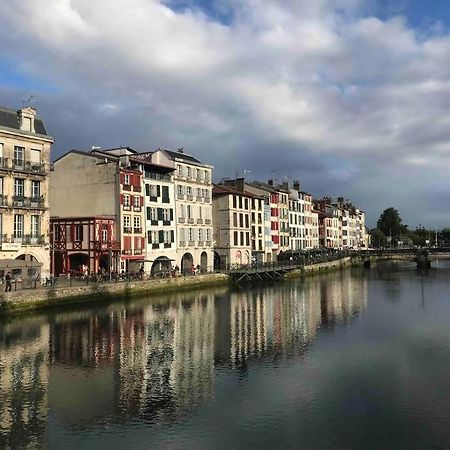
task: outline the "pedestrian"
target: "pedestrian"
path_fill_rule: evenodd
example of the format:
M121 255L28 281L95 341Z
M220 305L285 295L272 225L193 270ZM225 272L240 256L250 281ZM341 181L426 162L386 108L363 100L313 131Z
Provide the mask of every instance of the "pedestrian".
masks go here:
M6 285L5 292L11 292L12 287L11 280L11 275L8 271L5 277L5 283Z
M140 279L143 280L144 278L144 268L142 265L139 271L140 273Z

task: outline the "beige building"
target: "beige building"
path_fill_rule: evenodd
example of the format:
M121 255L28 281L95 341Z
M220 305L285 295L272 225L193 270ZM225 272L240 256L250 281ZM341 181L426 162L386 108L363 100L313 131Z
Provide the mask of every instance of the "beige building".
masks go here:
M17 279L31 279L38 280L50 275L49 228L49 215L48 176L51 169L50 158L51 146L54 141L52 137L48 135L42 120L37 116L34 108L28 107L17 111L4 108L0 108L0 235L1 242L0 259L0 278L8 271Z
M122 148L102 151L88 152L73 150L56 160L54 164L55 168L51 175L50 192L51 216L57 218L96 216L103 216L114 217L116 221L115 234L111 239L120 242L120 253L118 259L111 262L113 271L137 272L143 264L145 255L145 240L142 177L142 173L137 162L132 162L132 156L137 152L128 148Z
M249 265L252 261L252 241L251 237L252 233L251 216L252 200L255 200L254 196L239 191L227 186L213 185L213 234L215 245L215 264L216 268L225 267L231 265Z

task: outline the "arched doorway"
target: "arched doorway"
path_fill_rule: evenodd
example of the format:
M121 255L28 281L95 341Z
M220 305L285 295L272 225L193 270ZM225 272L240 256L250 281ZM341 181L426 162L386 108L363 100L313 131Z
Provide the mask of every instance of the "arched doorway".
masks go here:
M207 272L208 268L208 257L206 252L205 251L201 253L200 260L201 272Z
M76 253L69 256L70 268L70 269L74 275L84 275L86 267L87 268L89 268L89 258L87 254L81 253Z
M172 266L171 261L168 257L164 256L159 256L161 257L156 258L153 263L151 269L151 276L159 275L160 274L162 275L169 274L172 269Z
M216 252L214 252L214 270L219 270L221 267L221 259L220 255Z
M39 280L41 276L41 269L42 263L34 256L30 254L24 254L17 256L10 265L11 269L10 271L13 278L19 280L26 281Z
M239 250L237 250L236 253L236 263L240 265L242 264L242 252Z
M191 275L192 273L193 262L193 258L191 254L189 253L185 253L182 258L181 261L181 271L183 275Z

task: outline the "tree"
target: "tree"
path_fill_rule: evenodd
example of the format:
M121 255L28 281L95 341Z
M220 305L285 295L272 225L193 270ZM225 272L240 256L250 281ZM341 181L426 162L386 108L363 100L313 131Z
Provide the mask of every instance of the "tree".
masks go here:
M397 238L402 234L405 234L407 231L407 226L402 223L402 219L400 218L398 210L392 207L391 207L384 210L377 222L377 228L382 231L385 236L391 236Z
M371 238L372 246L375 248L380 248L385 246L386 244L386 238L385 234L379 229L377 228L372 230L371 231Z

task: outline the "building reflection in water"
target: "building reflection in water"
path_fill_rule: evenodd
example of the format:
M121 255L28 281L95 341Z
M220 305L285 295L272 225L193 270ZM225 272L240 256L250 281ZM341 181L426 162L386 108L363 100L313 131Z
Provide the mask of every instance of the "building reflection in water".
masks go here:
M48 375L48 352L49 330L48 324L33 320L23 323L14 322L0 325L0 448L36 448L47 443L47 420L48 402L47 397Z
M343 273L325 277L315 277L295 282L278 283L274 286L229 292L225 289L176 295L151 301L135 301L127 305L115 304L105 308L55 314L39 323L27 322L1 328L0 357L0 447L20 441L21 446L45 442L47 430L47 414L64 427L75 431L106 423L128 420L169 421L211 398L214 390L214 366L239 367L250 363L253 358L290 358L302 355L314 340L319 327L328 328L349 320L365 306L367 294L366 279Z

